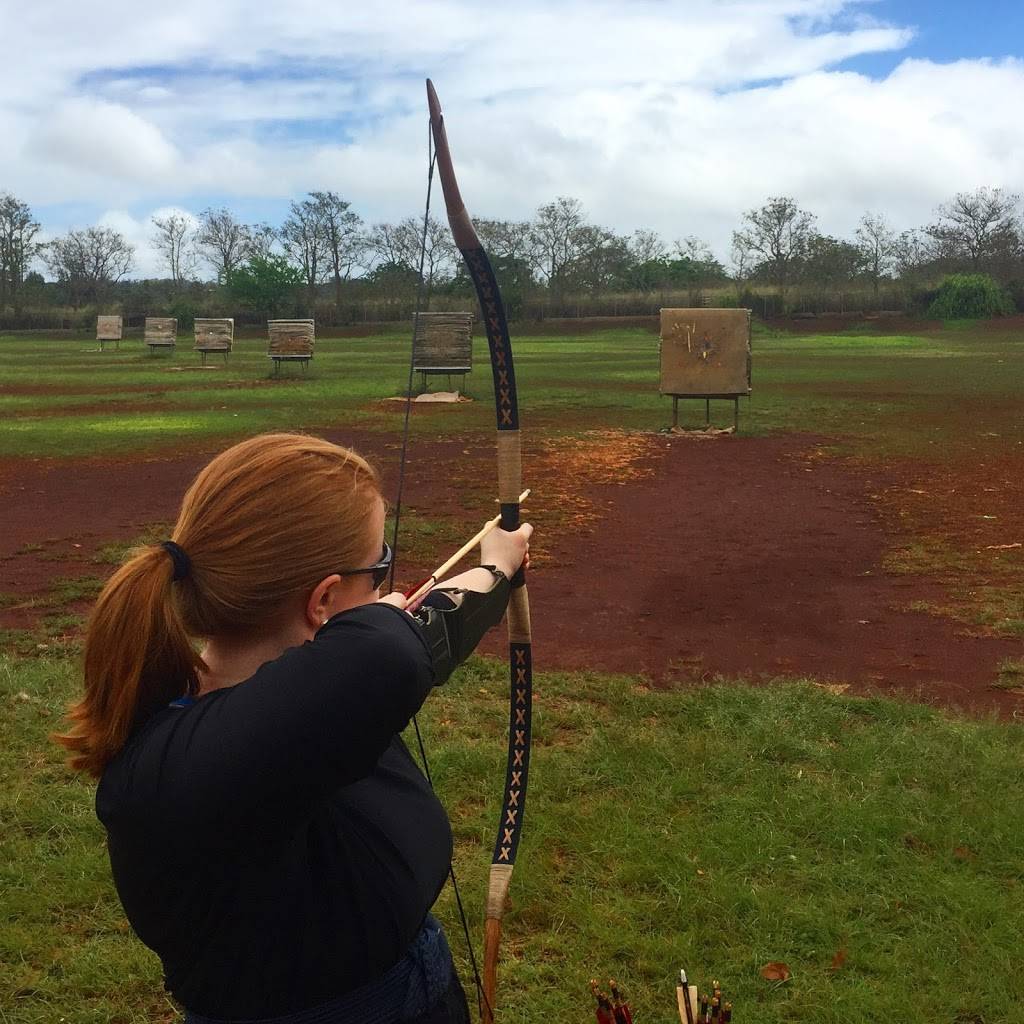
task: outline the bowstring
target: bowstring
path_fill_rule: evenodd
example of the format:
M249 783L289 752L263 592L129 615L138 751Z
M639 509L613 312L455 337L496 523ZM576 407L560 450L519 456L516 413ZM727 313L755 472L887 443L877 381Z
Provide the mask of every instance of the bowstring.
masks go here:
M413 383L415 372L415 345L425 289L425 276L426 244L428 236L433 177L436 161L432 131L428 121L428 165L426 195L421 241L417 291L414 312L402 440L392 543L393 558L390 571L388 589L393 592L399 551L399 534L410 428ZM483 1018L483 1005L490 1007L484 992L467 918L458 884L453 861L449 861L449 872L477 993L478 1011ZM434 785L417 714L412 719L424 775L433 791Z
M410 427L412 392L415 369L415 344L425 287L424 271L426 255L426 243L429 224L432 184L436 158L433 147L433 136L428 123L428 163L426 199L421 240L417 293L415 302L406 394L402 442L392 544L393 557L389 580L389 591L393 591L399 551L399 533Z

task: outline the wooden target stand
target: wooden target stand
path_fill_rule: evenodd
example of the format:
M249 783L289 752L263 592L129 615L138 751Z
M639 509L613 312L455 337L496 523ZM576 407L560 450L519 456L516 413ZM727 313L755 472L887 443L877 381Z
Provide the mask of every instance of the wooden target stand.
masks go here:
M268 357L273 361L273 375L278 377L282 363L299 363L304 373L308 371L309 363L313 357L315 342L315 320L310 318L301 319L280 319L268 321Z
M461 376L460 390L464 390L466 373L472 372L472 335L473 313L451 312L436 313L422 312L414 315L413 368L420 375L423 391L427 391L427 376L447 376L450 391L453 376Z
M177 333L177 318L151 317L146 317L144 324L144 342L147 346L150 355L155 355L159 352L165 351L173 354L176 345Z
M208 354L221 354L226 365L232 346L233 340L234 322L233 318L195 318L193 323L194 343L194 350L201 355L202 366L206 367Z
M105 344L113 340L118 351L123 335L123 318L119 315L99 315L97 318L96 339L99 343L101 352L105 351Z
M733 431L739 431L739 399L751 393L751 371L750 310L744 309L698 307L660 310L660 394L672 398L672 432L679 432L679 400L703 400L705 404L705 431L711 431L711 400L729 400L733 402Z
M472 371L470 367L417 367L416 370L420 375L421 379L421 391L427 391L427 380L428 376L447 376L448 380L448 389L452 390L452 375L460 376L460 390L464 391L465 387L465 377L467 373Z
M714 394L704 395L682 394L671 394L672 402L672 419L671 428L674 432L679 430L679 422L678 406L680 399L687 400L704 400L706 408L705 415L705 430L710 430L711 424L710 404L711 400L732 400L734 404L734 415L733 430L738 432L739 418L739 401L741 397L750 397L748 392L741 394Z

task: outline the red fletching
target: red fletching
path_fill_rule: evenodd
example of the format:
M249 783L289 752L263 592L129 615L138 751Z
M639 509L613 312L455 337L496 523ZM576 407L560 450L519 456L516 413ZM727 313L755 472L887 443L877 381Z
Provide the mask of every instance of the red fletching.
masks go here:
M412 597L422 586L434 580L432 576L428 576L420 581L402 595L407 599Z

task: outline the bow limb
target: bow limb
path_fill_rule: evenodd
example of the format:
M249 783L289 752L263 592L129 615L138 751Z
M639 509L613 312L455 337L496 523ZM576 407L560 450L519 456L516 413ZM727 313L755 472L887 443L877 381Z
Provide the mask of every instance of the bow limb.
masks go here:
M431 81L427 80L427 94L437 165L453 238L462 255L476 290L488 341L496 403L498 488L502 529L517 530L520 520L520 496L522 480L518 403L511 344L503 303L493 270L463 202L456 179L439 102ZM489 1024L493 1018L502 923L523 824L530 757L532 705L532 650L529 605L524 573L521 569L512 580L513 589L507 616L510 666L510 704L506 778L501 813L490 871L485 916L484 975L484 1023Z

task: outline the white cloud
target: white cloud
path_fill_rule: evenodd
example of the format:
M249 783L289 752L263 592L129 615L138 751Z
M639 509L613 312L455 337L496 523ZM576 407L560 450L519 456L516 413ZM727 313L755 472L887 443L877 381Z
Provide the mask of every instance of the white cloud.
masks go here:
M93 221L123 222L140 249L139 266L155 267L144 210L260 201L278 206L312 188L339 190L368 221L400 217L420 210L425 177L426 129L423 76L432 74L445 106L454 156L469 206L480 215L525 217L559 193L580 197L594 220L623 231L649 226L668 238L702 234L723 254L741 212L773 194L790 194L818 214L822 230L847 234L865 209L885 210L901 227L927 220L935 204L958 190L991 184L1024 191L1024 62L904 62L883 81L836 68L849 57L901 50L912 37L909 28L880 23L865 6L846 0L693 0L689 3L522 0L514 7L397 0L381 7L296 2L269 6L178 0L172 11L143 20L127 0L83 5L57 0L25 10L0 0L8 57L0 66L0 135L7 143L0 184L35 206L92 211ZM55 215L50 231L77 226Z
M71 98L42 120L28 142L27 153L31 159L62 165L70 170L138 185L165 186L181 161L179 155L158 128L125 106L88 98Z

